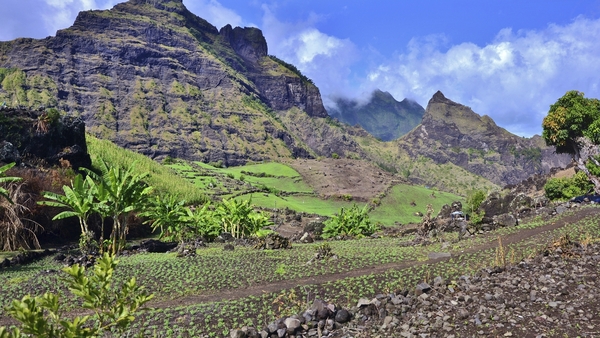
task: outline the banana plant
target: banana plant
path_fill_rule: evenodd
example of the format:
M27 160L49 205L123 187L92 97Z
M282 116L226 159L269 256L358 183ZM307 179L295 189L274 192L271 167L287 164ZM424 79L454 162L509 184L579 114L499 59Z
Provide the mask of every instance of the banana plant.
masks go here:
M175 196L169 195L164 197L158 196L154 196L154 198L150 198L143 212L139 215L149 219L143 223L150 223L153 231L160 229L160 238L168 240L177 240L181 242L185 239L186 225L186 220L182 218L187 215L186 214L185 200L178 200Z
M92 188L95 184L88 175L85 179L79 173L71 183L71 187L67 186L63 186L64 195L46 191L41 195L48 200L39 201L38 204L68 209L54 216L52 220L59 220L71 217L77 217L79 220L82 241L80 242L82 251L87 249L92 239L92 235L89 229L88 221L89 217L94 210L94 194Z
M5 176L5 172L12 168L15 164L14 162L13 162L0 167L0 185L6 183L16 182L21 180L23 179L19 177L15 177ZM1 186L0 187L0 196L4 197L6 199L12 204L14 202L10 199L9 195L9 191L5 188Z
M182 216L181 219L183 221L193 234L200 236L209 241L210 241L219 236L223 229L219 223L214 211L211 210L210 203L206 203L200 208L193 209L189 208L186 209L186 215Z
M119 167L109 167L107 163L101 160L98 165L102 175L99 175L90 170L86 170L89 176L93 178L98 184L102 184L106 192L106 199L98 202L105 202L107 208L107 213L113 220L113 228L111 234L109 251L113 254L117 254L121 252L125 245L125 241L129 228L128 229L127 219L131 212L138 211L142 211L145 204L153 188L147 185L144 181L149 173L137 174L135 168L136 162L127 169L123 169Z

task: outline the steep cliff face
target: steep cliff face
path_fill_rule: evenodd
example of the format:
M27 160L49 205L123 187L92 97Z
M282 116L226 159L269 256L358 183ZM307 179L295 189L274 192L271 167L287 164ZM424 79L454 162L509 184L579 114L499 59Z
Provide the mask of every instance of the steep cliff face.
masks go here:
M371 134L384 141L389 141L394 140L407 133L420 123L424 114L424 108L417 103L407 99L398 102L390 93L377 90L372 93L367 103L360 103L355 100L340 98L335 100L336 107L328 107L328 113L333 117L337 118L341 121L351 125L360 125Z
M60 116L57 110L31 110L0 107L0 163L17 162L15 163L31 162L37 165L42 164L52 166L56 165L71 166L76 169L80 167L91 167L91 160L87 150L85 135L85 125L80 118Z
M524 138L515 135L496 125L490 117L477 115L470 108L447 99L439 90L428 103L423 119L420 125L399 140L398 146L415 158L422 156L429 157L439 164L451 162L471 172L484 177L497 184L504 185L517 183L534 174L548 173L551 168L559 166L564 168L570 161L570 157L555 154L553 148L545 146L540 137Z
M4 78L0 70L0 98L12 105L35 106L39 105L56 106L62 110L82 117L91 133L153 157L171 156L206 161L222 160L228 165L242 164L248 160L262 160L282 156L311 156L312 151L299 139L288 134L274 112L297 108L316 118L327 116L317 88L268 56L268 48L261 31L257 29L226 26L220 30L188 11L180 0L130 0L109 10L81 12L72 27L57 32L56 36L40 40L22 39L0 43L0 67L4 68ZM5 78L11 86L3 86Z

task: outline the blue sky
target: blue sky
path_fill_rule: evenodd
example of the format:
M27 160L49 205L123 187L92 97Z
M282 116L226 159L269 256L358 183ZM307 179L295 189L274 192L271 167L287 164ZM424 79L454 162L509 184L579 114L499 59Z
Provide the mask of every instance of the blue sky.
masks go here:
M541 121L546 114L549 106L568 90L580 90L590 97L600 98L600 0L456 0L384 1L284 0L278 1L184 0L184 4L193 12L219 28L228 23L234 26L254 26L262 29L269 46L269 52L297 66L319 86L326 105L332 105L331 97L342 96L366 100L374 88L390 92L398 100L408 97L425 106L435 91L440 90L450 99L469 106L477 113L490 116L501 126L516 134L527 136L541 133ZM119 0L3 0L3 18L0 22L0 41L20 37L41 38L55 34L56 30L70 26L79 10L111 8Z

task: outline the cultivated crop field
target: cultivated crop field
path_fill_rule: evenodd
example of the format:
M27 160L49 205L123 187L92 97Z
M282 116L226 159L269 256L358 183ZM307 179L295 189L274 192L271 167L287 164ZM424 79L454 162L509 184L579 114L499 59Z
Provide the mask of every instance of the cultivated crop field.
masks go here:
M162 337L225 337L231 329L247 326L263 327L277 318L306 310L316 297L346 307L354 306L360 297L372 298L377 294L405 289L412 290L419 281L429 281L439 275L451 281L465 274L472 274L485 267L515 263L542 251L549 243L566 234L575 239L588 242L600 238L600 208L587 206L550 218L535 217L517 226L479 234L457 242L457 233L445 233L429 245L409 245L413 237L389 238L366 238L354 240L318 242L309 244L295 244L289 250L258 250L249 246L237 245L233 251L223 251L223 244L216 243L197 250L196 257L177 257L173 254L138 254L120 257L115 276L118 285L132 275L155 296L148 311L141 314L132 325L131 330ZM5 307L11 300L29 293L34 295L49 291L64 293L65 311L80 311L64 286L60 264L49 257L29 265L0 271L0 306ZM325 242L337 257L308 263L319 248L323 248ZM451 259L430 260L428 255L441 252L452 253ZM0 312L0 325L8 324L6 313Z
M387 226L397 224L419 223L421 217L417 213L425 213L427 204L431 204L437 213L444 204L450 204L455 201L464 201L463 197L450 193L437 191L426 187L400 183L393 184L387 192L382 191L377 196L365 201L356 201L351 194L335 196L322 196L316 193L315 189L306 183L303 178L295 169L288 165L274 162L255 164L229 168L218 168L199 162L178 162L167 166L177 171L179 175L189 180L207 194L224 198L251 199L253 204L260 207L275 209L287 208L295 211L326 216L331 216L338 212L342 207L349 208L354 204L363 205L370 202L373 206L373 211L369 214L372 220Z

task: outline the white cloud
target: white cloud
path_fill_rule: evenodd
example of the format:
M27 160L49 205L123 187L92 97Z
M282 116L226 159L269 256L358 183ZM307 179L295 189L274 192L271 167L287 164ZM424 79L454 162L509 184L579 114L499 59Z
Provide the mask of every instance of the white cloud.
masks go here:
M234 11L221 5L217 0L194 0L192 1L185 1L184 3L189 10L198 16L208 21L219 29L228 24L232 25L233 27L240 26L240 27L247 26L256 26L253 24L244 22L241 16Z
M296 66L303 74L312 79L322 92L324 101L328 101L328 95L339 95L350 88L351 66L357 59L359 55L355 45L348 39L341 39L324 33L315 28L316 23L324 19L312 12L305 21L295 22L283 22L277 19L275 15L267 5L262 6L264 12L262 25L262 29L269 46L269 53L274 55Z
M81 11L95 9L107 9L112 7L119 2L123 2L120 0L51 0L44 0L48 10L47 12L41 13L44 23L46 31L50 34L54 34L57 30L66 28L72 25L77 15Z
M440 90L450 99L472 107L476 113L489 115L500 125L516 133L527 136L541 132L541 120L547 113L548 107L567 91L573 89L584 91L588 97L600 97L600 43L600 20L591 20L580 17L566 26L552 25L541 31L514 31L506 29L499 32L492 43L482 47L468 42L453 46L445 50L439 38L414 39L408 46L408 52L397 56L394 60L383 62L368 73L364 88L380 88L388 91L399 99L409 97L425 105L435 91Z

